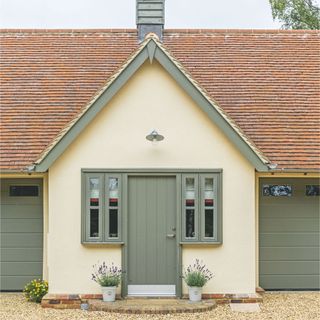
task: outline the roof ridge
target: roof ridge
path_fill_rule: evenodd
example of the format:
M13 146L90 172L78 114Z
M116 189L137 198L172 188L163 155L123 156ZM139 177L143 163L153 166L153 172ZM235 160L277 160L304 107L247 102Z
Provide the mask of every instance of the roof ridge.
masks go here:
M0 33L62 33L60 32L67 33L125 33L123 32L130 33L136 33L138 29L132 28L108 28L104 29L100 28L96 29L97 28L90 29L86 28L82 29L82 28L77 29L77 28L72 29L68 28L64 29L32 29L25 28L27 29L11 28L13 29L7 28L0 28Z
M312 33L316 33L314 34L320 33L320 30L298 29L299 30L277 29L208 29L204 28L194 29L188 29L166 28L168 29L164 29L164 33L248 33L253 34L257 33L259 34L263 33L280 34L291 34Z
M260 34L266 33L271 34L302 34L307 33L316 34L320 33L320 30L313 30L301 29L297 30L275 29L220 29L198 28L180 28L166 28L163 33L187 33L191 34L193 33L197 34L206 33L237 33ZM0 33L65 33L136 33L138 29L134 28L70 28L54 28L50 29L26 28L0 28Z

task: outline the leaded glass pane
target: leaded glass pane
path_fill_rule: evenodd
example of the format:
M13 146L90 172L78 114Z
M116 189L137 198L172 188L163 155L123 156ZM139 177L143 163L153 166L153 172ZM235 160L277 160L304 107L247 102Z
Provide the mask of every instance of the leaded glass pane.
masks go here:
M195 198L195 179L193 178L186 178L186 187L185 196L186 200L194 200Z
M89 179L90 189L90 206L99 206L99 199L100 193L99 195L100 190L99 185L99 178L91 178Z
M306 185L306 196L319 196L320 192L319 193L320 189L320 186L318 185Z
M214 182L213 178L205 178L205 185L204 196L205 206L213 206L214 200Z
M119 189L119 187L118 178L112 178L114 177L110 178L109 179L109 198L112 199L118 199Z
M285 196L292 196L292 186L290 185L263 185L263 195L266 196L274 196L278 197Z

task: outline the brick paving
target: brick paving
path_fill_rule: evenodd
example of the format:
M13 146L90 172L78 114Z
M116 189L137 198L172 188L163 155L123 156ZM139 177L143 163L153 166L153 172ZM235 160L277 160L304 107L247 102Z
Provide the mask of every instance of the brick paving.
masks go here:
M195 303L187 301L189 300L177 299L130 299L126 300L118 300L113 303L104 302L101 300L89 300L89 310L94 311L101 311L121 313L136 314L157 314L180 313L193 313L209 311L216 307L216 303L212 300L205 300L201 302Z

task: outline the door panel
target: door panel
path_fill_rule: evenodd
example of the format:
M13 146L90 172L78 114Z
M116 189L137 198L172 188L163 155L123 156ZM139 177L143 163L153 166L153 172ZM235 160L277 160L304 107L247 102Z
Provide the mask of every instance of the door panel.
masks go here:
M175 177L167 176L133 176L128 178L128 274L129 294L130 292L130 285L149 285L148 289L150 293L150 285L175 285L176 281L176 239L169 236L175 234L176 222L176 181Z

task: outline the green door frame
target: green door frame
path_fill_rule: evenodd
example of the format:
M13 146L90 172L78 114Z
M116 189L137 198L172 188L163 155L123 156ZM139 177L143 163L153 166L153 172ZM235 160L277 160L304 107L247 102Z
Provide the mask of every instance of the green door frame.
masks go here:
M88 173L93 172L105 173L104 172L123 174L122 187L122 228L123 242L121 242L122 246L122 268L124 275L121 287L121 293L122 297L126 297L128 293L128 276L127 272L128 264L128 193L128 177L133 176L172 176L176 178L176 195L177 199L176 204L176 250L177 256L176 261L177 265L176 284L176 296L182 298L182 257L181 228L181 175L185 173L222 173L222 169L180 169L182 168L174 169L175 168L169 169L162 168L156 169L147 169L143 168L135 169L125 169L127 168L119 169L101 169L84 168L80 171Z

